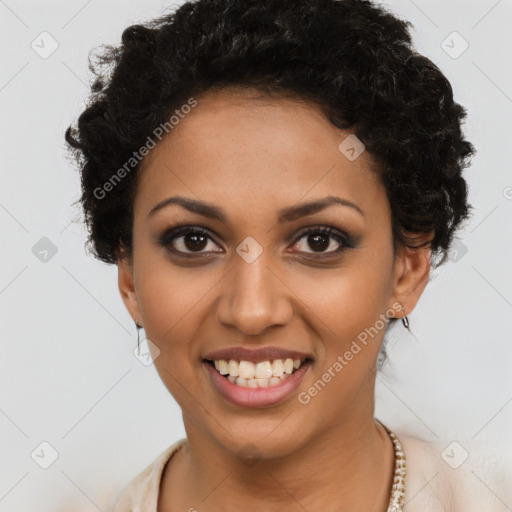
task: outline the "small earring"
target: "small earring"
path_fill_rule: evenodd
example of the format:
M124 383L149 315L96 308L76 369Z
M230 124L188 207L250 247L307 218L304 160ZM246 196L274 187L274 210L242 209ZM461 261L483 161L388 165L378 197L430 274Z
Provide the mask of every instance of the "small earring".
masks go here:
M409 331L409 323L408 319L406 315L404 315L402 318L402 322L405 328L407 328ZM405 309L401 303L400 303L404 312L405 313Z
M143 327L136 322L138 321L135 321L135 323L137 331L137 337L138 353L139 358L140 356L140 329Z

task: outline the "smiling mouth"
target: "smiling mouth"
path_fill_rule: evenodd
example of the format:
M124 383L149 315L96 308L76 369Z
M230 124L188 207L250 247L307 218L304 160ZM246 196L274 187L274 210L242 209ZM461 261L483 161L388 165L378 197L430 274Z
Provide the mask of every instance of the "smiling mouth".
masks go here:
M312 358L296 359L286 358L288 359L277 359L262 361L255 363L244 360L238 361L233 359L227 360L210 360L206 359L203 361L211 366L221 375L234 384L241 387L262 388L275 386L280 384L292 375L306 362L312 362Z

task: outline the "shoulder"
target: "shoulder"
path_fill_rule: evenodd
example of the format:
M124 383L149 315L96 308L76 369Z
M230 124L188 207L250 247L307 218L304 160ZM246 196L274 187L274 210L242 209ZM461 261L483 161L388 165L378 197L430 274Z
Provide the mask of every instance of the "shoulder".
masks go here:
M173 454L186 442L186 438L182 438L163 451L155 460L142 471L135 476L122 491L114 505L113 512L144 512L157 509L158 498L160 483L164 467Z
M467 512L485 510L489 512L500 512L512 506L512 472L510 455L485 440L447 441L426 441L397 431L406 459L407 470L404 512Z

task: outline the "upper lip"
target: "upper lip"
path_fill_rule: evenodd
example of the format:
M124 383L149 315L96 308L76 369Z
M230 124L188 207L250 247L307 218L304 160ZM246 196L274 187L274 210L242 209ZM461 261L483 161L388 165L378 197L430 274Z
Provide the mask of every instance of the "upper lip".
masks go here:
M238 361L244 360L256 363L262 361L278 359L313 359L312 356L306 353L294 350L290 350L276 346L269 346L256 349L249 349L246 347L240 346L238 347L224 348L207 354L204 359L213 361L218 360L228 360L232 359Z

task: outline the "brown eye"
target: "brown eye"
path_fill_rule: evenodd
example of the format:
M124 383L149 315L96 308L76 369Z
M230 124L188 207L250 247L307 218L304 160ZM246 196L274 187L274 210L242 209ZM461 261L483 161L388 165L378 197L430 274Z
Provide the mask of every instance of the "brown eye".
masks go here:
M330 227L318 227L311 228L301 234L296 240L293 246L294 250L308 254L331 255L340 253L347 248L354 247L355 243L351 241L350 237L335 229ZM312 253L306 250L307 247L312 248ZM304 243L300 244L301 239L305 239ZM332 250L326 251L330 248Z
M186 255L196 253L201 254L204 252L221 252L219 251L215 251L213 247L210 251L204 251L208 246L208 241L212 241L216 245L207 231L198 227L182 226L166 232L160 239L160 244L175 253Z
M207 245L207 237L203 234L191 232L183 236L183 245L189 250L194 252L203 250Z
M307 242L310 247L314 248L314 252L323 252L329 247L330 243L329 236L324 234L320 234L309 234L307 237Z

